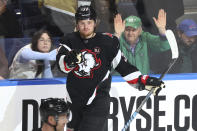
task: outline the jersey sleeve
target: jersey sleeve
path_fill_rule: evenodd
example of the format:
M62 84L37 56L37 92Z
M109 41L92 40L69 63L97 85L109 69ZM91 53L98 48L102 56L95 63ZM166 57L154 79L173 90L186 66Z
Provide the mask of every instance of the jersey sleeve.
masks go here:
M65 73L69 73L73 68L69 68L66 63L65 58L66 56L69 52L70 51L72 50L71 47L68 37L69 36L66 36L60 39L60 46L58 50L58 53L56 57L56 60L59 70Z
M116 71L120 73L120 74L123 78L125 80L132 86L136 88L138 88L139 84L138 84L140 80L139 79L140 77L138 76L142 75L140 71L134 66L130 64L119 48L119 42L117 38L113 40L115 41L114 42L115 48L114 49L116 53L115 53L116 55L114 57L112 61L112 66Z

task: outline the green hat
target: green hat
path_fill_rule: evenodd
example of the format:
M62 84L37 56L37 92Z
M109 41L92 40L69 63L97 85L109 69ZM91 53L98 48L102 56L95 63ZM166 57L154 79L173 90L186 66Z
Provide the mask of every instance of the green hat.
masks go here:
M126 18L125 21L125 27L129 26L132 27L136 29L142 25L141 19L139 17L135 16L130 16Z

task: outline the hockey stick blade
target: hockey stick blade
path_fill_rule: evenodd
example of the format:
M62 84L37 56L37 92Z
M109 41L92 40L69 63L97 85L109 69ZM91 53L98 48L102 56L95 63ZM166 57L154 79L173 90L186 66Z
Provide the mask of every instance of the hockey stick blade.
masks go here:
M166 37L169 43L171 49L172 55L172 59L177 59L179 54L178 51L177 43L173 32L171 30L167 30L166 33Z
M174 64L176 61L179 55L178 50L177 44L174 34L171 30L167 30L166 33L166 37L169 43L171 49L172 55L172 59L168 66L167 67L161 75L160 74L159 80L162 80L166 73L168 73L168 72ZM135 118L142 108L145 103L147 102L151 95L154 91L154 88L152 88L148 93L145 98L136 110L131 116L129 120L127 122L122 130L122 131L126 131L130 125L130 124Z

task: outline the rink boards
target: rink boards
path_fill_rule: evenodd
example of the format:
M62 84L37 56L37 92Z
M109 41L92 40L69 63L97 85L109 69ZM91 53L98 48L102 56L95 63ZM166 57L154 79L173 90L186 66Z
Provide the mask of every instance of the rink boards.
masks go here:
M157 97L152 96L142 109L130 126L130 131L176 131L185 130L190 131L197 130L197 74L178 74L176 75L167 75L164 79L166 86L160 93ZM1 81L0 84L0 131L32 131L33 127L36 128L40 126L40 120L39 115L38 108L40 104L40 99L50 97L58 97L60 98L65 97L65 89L66 87L65 82L66 82L65 78L58 78L54 79L25 80ZM112 83L112 87L110 92L111 98L111 104L110 113L108 121L108 126L106 130L111 131L121 131L124 125L124 122L128 120L130 116L135 110L137 105L139 105L144 98L144 96L149 92L145 91L139 91L130 86L120 77L113 77Z

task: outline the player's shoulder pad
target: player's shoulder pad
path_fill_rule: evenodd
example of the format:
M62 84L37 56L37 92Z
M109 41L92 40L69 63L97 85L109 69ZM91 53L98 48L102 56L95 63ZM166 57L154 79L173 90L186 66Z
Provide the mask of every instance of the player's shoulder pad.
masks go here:
M115 37L114 36L113 34L109 33L105 32L107 33L102 33L102 35L107 36L111 38Z
M110 46L110 50L111 49L116 52L117 51L118 51L120 46L118 38L114 35L110 33L100 33L104 36L107 36L105 37L106 39L106 40L110 41L108 42L108 46Z

